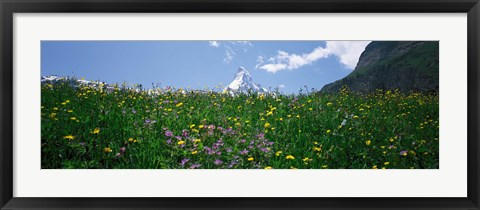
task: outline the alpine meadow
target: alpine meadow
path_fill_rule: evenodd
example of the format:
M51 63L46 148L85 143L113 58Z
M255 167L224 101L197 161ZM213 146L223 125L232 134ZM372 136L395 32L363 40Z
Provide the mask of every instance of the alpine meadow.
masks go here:
M439 42L432 41L151 41L42 41L41 114L41 169L439 169Z

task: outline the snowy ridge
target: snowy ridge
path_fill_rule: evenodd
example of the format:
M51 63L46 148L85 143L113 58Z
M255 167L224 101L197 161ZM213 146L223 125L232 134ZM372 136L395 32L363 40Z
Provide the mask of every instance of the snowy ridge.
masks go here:
M249 72L243 67L239 67L239 68L235 76L233 81L223 90L226 92L232 93L241 92L245 92L243 93L250 92L269 93L269 92L266 88L262 88L260 84L255 84Z

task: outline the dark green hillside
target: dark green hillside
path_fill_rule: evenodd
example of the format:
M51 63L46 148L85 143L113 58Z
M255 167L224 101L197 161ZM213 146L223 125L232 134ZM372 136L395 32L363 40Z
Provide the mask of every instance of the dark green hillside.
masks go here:
M335 82L326 85L322 88L322 92L338 92L342 86L346 86L353 91L367 93L379 89L391 90L398 89L402 91L431 92L438 92L439 86L439 41L375 41L370 43L360 57L358 64L354 71L346 77Z

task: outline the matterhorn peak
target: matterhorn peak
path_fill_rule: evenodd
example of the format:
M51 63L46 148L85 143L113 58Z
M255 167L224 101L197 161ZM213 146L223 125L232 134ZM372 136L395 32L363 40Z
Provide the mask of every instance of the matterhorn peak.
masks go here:
M241 66L238 69L233 81L223 90L229 92L232 94L235 92L255 92L266 93L269 91L258 84L253 83L253 80L250 74L247 69Z

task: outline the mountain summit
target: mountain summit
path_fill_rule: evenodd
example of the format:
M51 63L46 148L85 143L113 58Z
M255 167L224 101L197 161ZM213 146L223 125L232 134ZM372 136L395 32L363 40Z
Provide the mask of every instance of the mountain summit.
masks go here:
M270 92L265 88L261 87L261 85L257 84L254 83L252 78L249 72L243 67L240 67L235 75L234 79L224 90L224 91L232 93L239 92L243 92L245 93L250 92L254 92L265 93Z

